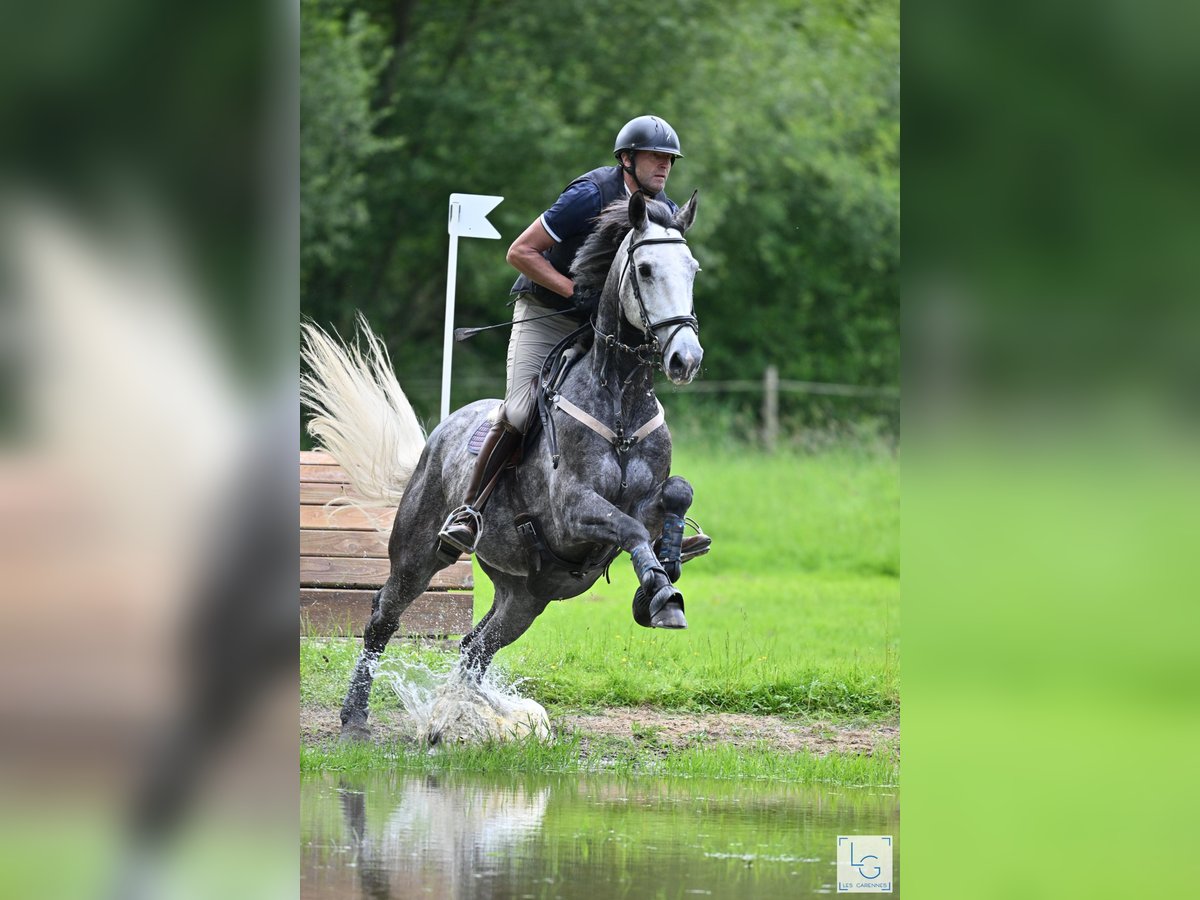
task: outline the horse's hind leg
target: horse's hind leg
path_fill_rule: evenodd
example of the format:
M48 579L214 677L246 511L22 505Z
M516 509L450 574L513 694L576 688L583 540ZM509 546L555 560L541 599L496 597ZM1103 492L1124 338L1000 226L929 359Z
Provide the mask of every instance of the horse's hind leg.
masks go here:
M428 561L416 571L398 572L394 566L392 573L374 598L371 616L364 630L363 649L352 674L349 687L340 714L343 738L365 739L370 735L367 723L369 697L377 664L388 642L397 630L400 617L416 597L422 593L436 569L436 562Z
M516 641L545 609L550 600L531 597L523 586L516 588L493 576L495 595L492 608L480 623L461 643L461 662L464 673L475 682L481 680L497 651Z

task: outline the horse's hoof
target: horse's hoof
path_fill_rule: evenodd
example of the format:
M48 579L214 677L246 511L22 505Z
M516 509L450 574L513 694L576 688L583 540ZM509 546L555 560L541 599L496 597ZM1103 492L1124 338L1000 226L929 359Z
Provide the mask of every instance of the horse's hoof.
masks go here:
M656 628L667 628L680 629L688 627L684 613L684 602L681 594L668 584L660 589L655 595L649 605L650 619L650 626Z
M636 591L633 599L632 606L633 617L636 624L647 628L652 627L649 600L644 589L640 587Z
M365 719L361 720L356 719L343 723L340 735L340 741L344 743L361 742L366 742L370 741L371 735L371 730Z
M662 610L651 619L651 627L657 628L680 629L687 629L687 624L681 604L670 602Z

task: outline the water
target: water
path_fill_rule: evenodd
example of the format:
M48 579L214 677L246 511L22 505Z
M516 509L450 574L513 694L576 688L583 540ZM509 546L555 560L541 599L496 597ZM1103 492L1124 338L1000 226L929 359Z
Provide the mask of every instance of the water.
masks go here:
M350 777L324 773L301 779L301 898L512 898L607 900L611 898L793 898L836 892L836 843L838 835L899 834L899 798L894 789L840 789L726 780L628 778L605 776L481 776L463 773L395 773ZM893 880L899 888L899 844L896 840Z

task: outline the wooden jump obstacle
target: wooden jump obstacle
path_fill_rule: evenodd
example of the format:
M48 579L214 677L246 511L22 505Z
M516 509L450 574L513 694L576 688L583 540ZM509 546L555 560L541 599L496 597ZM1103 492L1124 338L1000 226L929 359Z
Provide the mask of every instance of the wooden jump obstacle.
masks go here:
M366 510L353 506L327 506L330 499L354 495L348 477L329 454L319 451L300 452L300 607L302 620L309 633L360 636L371 612L372 600L389 573L387 546L395 507ZM441 637L466 634L472 626L474 584L470 560L465 557L435 575L427 591L419 596L401 617L399 635Z

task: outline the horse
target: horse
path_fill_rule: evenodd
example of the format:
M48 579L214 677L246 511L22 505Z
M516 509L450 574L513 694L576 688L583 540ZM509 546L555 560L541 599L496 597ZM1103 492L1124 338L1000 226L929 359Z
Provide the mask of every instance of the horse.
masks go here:
M638 192L605 208L571 267L577 288L603 287L592 322L576 332L575 363L563 372L554 357L543 370L542 435L526 445L522 462L498 483L483 514L475 558L495 587L493 606L460 643L460 670L478 683L497 651L519 639L552 601L584 594L622 550L629 554L640 585L634 596L634 620L647 627L686 628L683 597L674 584L681 572L680 544L693 490L683 477L670 475L673 444L654 390L654 372L659 369L676 385L688 384L698 372L703 354L691 292L698 267L684 236L696 218L697 194L676 212ZM375 668L405 609L426 589L433 575L454 560L435 539L440 525L462 495L472 469L468 441L495 413L499 400L477 400L451 414L431 432L400 500L389 540L390 574L375 598L340 716L343 738L367 737L368 701ZM310 378L308 395L321 399Z

